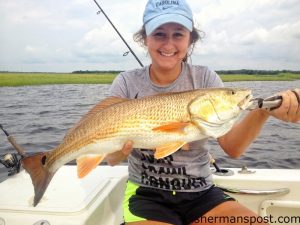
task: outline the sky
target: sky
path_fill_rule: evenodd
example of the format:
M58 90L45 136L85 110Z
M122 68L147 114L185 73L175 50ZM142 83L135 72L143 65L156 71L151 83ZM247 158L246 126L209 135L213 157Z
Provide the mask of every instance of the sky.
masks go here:
M35 72L70 72L78 70L125 70L141 67L131 54L123 56L128 50L101 12L97 14L98 8L93 0L0 0L0 71ZM203 40L197 43L190 61L194 64L204 65L214 70L245 69L280 70L300 70L300 0L187 0L191 7L194 14L194 21L197 28L206 33ZM99 4L137 55L144 65L149 64L150 60L146 50L133 41L133 35L142 25L142 18L146 0L98 0Z

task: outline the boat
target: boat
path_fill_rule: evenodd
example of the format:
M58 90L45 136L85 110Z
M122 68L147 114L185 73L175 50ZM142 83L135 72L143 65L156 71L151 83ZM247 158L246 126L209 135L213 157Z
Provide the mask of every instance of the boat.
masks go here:
M101 165L94 169L89 175L82 179L77 179L77 169L75 165L66 165L58 170L39 204L33 208L33 188L29 174L22 170L14 175L10 176L0 184L0 225L7 225L91 225L118 225L123 224L122 203L124 190L128 176L128 166L123 164L118 166ZM215 184L221 188L241 203L260 216L259 219L271 218L270 224L300 224L300 197L299 193L300 181L300 169L271 169L239 168L219 169L218 171L212 166L213 177Z
M71 164L65 165L58 170L52 180L39 204L35 208L33 205L34 192L30 177L20 166L20 158L25 156L25 150L15 142L14 138L5 131L0 123L0 128L3 130L12 146L17 150L18 154L8 154L0 158L0 162L9 170L9 177L0 183L0 225L119 225L123 224L122 202L126 184L128 177L128 165L122 164L114 167L107 165L100 165L82 179L77 179L77 167ZM247 167L239 168L220 168L212 161L212 171L214 183L242 204L260 216L256 218L258 222L266 221L272 224L300 224L300 196L299 192L300 184L300 169L260 169L254 168L248 169ZM223 218L232 221L239 218Z

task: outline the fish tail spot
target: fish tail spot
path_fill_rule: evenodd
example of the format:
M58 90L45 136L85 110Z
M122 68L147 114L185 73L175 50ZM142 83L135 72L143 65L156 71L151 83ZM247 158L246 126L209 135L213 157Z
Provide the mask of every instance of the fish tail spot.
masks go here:
M42 164L45 165L47 157L45 156L47 155L44 155L41 160Z

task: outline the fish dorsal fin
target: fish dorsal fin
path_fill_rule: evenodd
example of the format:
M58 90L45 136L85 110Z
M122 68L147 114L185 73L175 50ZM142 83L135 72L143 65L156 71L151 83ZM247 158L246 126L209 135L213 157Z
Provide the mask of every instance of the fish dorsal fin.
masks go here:
M86 115L87 116L91 114L97 113L97 112L102 110L108 107L118 103L124 102L129 100L129 99L117 97L116 97L113 96L109 97L103 100L94 106Z
M178 141L179 142L174 142L163 145L156 148L155 151L154 157L157 159L160 159L168 156L180 149L180 148L186 144L186 142L182 142Z
M78 123L79 124L86 119L90 117L95 115L96 114L100 111L101 111L115 104L123 102L130 100L129 99L117 97L108 97L97 104L86 114L84 115Z
M157 127L156 127L152 129L153 131L170 132L177 132L182 133L185 127L191 124L188 122L173 122L168 124L167 124Z
M100 164L105 157L106 156L100 155L86 155L77 159L77 174L79 178L82 178L86 176L92 170L98 166L98 164Z
M86 114L81 118L79 122L77 122L77 124L68 131L64 138L64 139L73 131L87 119L93 116L98 113L98 112L115 104L123 102L130 100L129 99L117 97L108 97L97 104Z

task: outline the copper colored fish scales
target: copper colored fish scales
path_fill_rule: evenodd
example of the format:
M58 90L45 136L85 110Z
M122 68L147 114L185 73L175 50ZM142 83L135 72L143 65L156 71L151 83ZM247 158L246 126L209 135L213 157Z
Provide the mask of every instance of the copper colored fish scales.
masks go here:
M108 99L99 104L94 108L84 117L68 132L60 145L52 151L24 158L22 161L23 167L29 172L35 189L34 206L38 204L53 176L58 169L65 164L73 159L77 159L78 175L80 178L85 176L103 160L107 154L120 150L128 140L133 141L133 147L138 148L151 149L155 150L154 158L163 158L175 152L187 143L209 137L217 138L229 131L243 110L249 106L251 98L251 91L246 89L238 89L222 88L216 89L213 88L209 89L200 89L192 91L162 94L133 100L114 98Z

